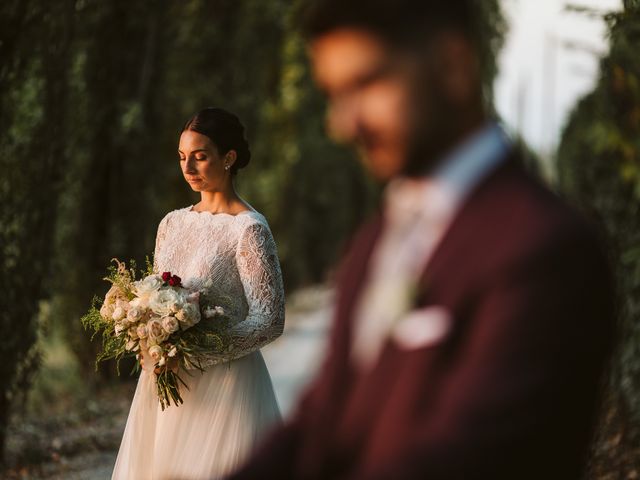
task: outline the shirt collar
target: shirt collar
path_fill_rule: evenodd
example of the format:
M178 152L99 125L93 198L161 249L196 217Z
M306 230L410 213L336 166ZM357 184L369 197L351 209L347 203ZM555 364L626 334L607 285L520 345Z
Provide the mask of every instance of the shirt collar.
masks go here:
M452 212L461 203L477 184L506 159L510 146L510 142L503 128L492 121L473 134L443 158L438 167L428 176L417 178L400 177L390 182L385 191L385 206L391 217L403 217L416 214L425 209L432 213L445 215Z

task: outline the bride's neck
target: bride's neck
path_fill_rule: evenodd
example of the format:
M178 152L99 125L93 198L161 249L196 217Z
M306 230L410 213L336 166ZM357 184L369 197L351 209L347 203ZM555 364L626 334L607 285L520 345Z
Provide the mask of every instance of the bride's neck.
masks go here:
M201 193L200 210L206 210L212 213L229 213L233 211L235 204L239 203L239 198L232 185L224 190L208 191L202 191Z

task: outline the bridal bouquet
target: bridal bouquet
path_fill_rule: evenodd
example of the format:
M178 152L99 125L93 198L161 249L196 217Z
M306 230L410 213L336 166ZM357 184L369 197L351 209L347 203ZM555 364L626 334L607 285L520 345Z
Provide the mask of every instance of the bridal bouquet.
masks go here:
M142 351L146 352L145 362L154 361L158 397L163 410L173 402L177 406L183 402L180 392L180 385L187 386L179 374L179 368L204 370L203 363L211 353L220 352L228 342L224 335L228 322L221 300L214 295L211 282L197 288L184 286L180 277L169 272L155 274L149 259L140 280L136 280L136 270L134 262L128 267L117 259L113 259L116 265L109 268L109 275L104 278L112 284L104 299L94 298L91 308L82 318L83 327L93 329L93 336L102 333L102 351L97 355L96 366L102 360L115 359L119 368L121 358L136 357L135 371L140 371Z

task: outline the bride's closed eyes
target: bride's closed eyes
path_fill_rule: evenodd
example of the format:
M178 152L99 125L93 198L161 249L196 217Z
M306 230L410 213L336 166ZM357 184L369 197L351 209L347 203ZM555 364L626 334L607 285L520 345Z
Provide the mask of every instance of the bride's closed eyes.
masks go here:
M206 154L196 154L194 158L198 161L204 161L208 158ZM179 162L186 161L186 156L182 155L184 154L179 154Z

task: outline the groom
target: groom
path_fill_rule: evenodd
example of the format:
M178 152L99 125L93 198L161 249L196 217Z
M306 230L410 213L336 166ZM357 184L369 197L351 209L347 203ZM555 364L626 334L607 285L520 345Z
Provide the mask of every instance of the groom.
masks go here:
M594 234L582 219L521 167L521 159L499 126L488 117L483 101L473 0L317 0L306 24L311 58L317 82L329 97L328 128L334 138L358 145L370 172L387 185L381 212L356 235L343 262L330 348L325 364L293 416L232 479L537 479L580 479L593 425L600 382L612 341L612 293L606 261Z

